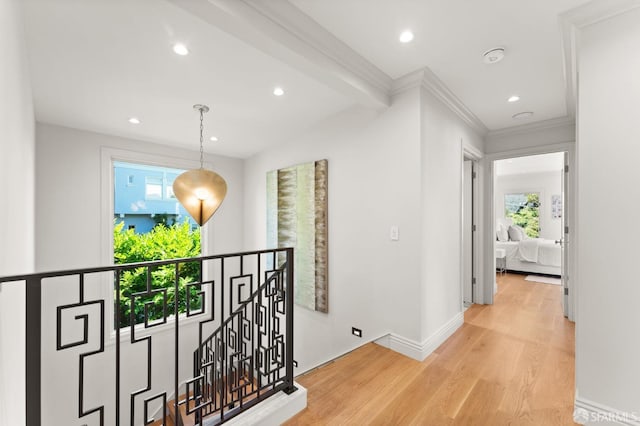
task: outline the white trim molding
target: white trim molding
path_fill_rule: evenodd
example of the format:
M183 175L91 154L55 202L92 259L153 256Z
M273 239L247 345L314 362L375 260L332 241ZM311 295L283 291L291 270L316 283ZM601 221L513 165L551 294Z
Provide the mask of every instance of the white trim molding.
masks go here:
M303 410L307 407L307 389L296 382L294 383L298 390L288 395L283 392L279 392L263 402L231 419L226 424L232 426L248 426L252 425L269 426L277 426L282 424ZM205 419L204 425L208 425Z
M526 124L522 125L489 131L487 134L487 141L491 141L492 138L499 137L504 137L525 134L558 128L569 126L575 126L575 119L571 116L565 116Z
M576 397L575 402L575 407L573 415L573 420L577 423L582 425L587 424L603 422L608 422L622 425L635 426L640 426L640 412L626 412L609 407L589 400Z
M391 97L408 90L418 87L425 89L440 101L455 114L466 124L479 134L483 136L489 131L486 126L428 67L426 67L394 80L391 90Z
M461 312L456 315L431 336L421 343L393 333L376 340L375 343L388 348L394 351L419 361L423 361L462 326L464 322L464 314Z

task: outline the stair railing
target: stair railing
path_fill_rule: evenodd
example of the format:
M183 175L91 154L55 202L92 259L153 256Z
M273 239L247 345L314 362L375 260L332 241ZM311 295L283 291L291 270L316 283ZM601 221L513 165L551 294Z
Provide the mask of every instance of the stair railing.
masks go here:
M171 415L175 425L182 425L181 410L194 418L196 425L207 425L223 423L280 391L290 393L296 390L293 379L293 248L283 248L250 252L1 277L0 287L23 284L25 291L25 425L40 426L45 418L51 424L167 425ZM143 291L126 293L122 283L129 279L131 274L141 274L147 279ZM51 378L58 370L76 378L77 398L69 398L69 386ZM182 272L187 265L198 265L198 282L186 282ZM156 278L168 274L172 276L172 285L159 288ZM180 355L191 346L193 357Z

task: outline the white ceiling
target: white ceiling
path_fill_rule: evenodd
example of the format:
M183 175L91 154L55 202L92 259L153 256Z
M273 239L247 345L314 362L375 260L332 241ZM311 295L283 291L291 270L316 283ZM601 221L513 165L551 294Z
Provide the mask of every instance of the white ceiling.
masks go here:
M555 171L560 171L563 169L564 161L564 153L554 153L549 154L521 157L496 161L495 164L496 175L500 176L507 175L533 173L539 173Z
M191 106L202 102L212 108L205 118L205 133L219 137L219 142L206 141L205 148L208 152L245 157L289 138L326 116L352 105L353 101L287 65L272 58L164 0L29 0L26 4L26 31L37 120L82 129L198 149L199 116ZM182 57L173 53L172 46L175 41L184 42L191 50L190 55ZM273 97L272 90L278 84L287 91L283 97ZM133 115L143 122L133 126L127 121Z
M206 151L243 158L290 139L326 117L357 103L377 107L386 106L392 80L427 66L491 130L567 115L558 14L587 2L583 0L541 0L534 2L507 0L269 0L25 0L25 22L37 119L43 122L198 149L198 117L191 107L198 102L213 107L205 122L206 136L217 135L220 142L206 142ZM495 65L482 64L481 53L494 46L506 47L507 57ZM170 48L177 40L186 43L192 52L186 58L175 55ZM416 40L404 46L397 41L400 31L412 28ZM510 116L519 111L534 111L532 119L514 121ZM278 84L286 90L284 97L274 97L271 90ZM521 95L521 101L510 105L505 101L511 94ZM126 122L131 115L141 118L142 124L135 126Z
M488 128L493 130L566 115L566 111L559 14L587 2L586 0L540 0L534 1L490 0L289 0L294 4L394 79L428 66ZM482 62L482 53L498 45L506 49L506 57L500 62L491 66ZM404 29L411 29L416 37L410 44L398 44L398 36ZM534 118L527 120L513 120L511 115L522 111L534 111ZM517 93L522 99L513 105L506 102L507 97Z

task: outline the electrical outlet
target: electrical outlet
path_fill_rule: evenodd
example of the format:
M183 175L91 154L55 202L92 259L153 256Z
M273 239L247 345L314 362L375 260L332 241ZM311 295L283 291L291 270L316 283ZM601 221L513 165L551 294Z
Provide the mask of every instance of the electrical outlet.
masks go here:
M354 327L352 327L352 333L353 335L361 338L362 336L362 330Z
M298 362L295 360L293 360L293 366L297 368L298 366Z

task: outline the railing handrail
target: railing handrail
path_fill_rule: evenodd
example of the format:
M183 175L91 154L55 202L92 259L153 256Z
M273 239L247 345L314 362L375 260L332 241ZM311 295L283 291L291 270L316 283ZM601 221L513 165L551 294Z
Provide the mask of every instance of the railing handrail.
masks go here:
M231 392L240 392L224 405L227 389L222 390L222 403L218 409L221 423L280 391L290 393L296 390L293 379L293 312L294 308L293 289L294 248L277 248L254 251L112 265L90 268L81 268L5 276L0 277L0 284L12 282L25 282L25 422L27 426L40 426L42 411L41 373L42 363L42 283L44 279L68 276L78 276L78 301L57 306L56 338L58 339L56 352L87 343L89 315L77 315L74 319L84 322L84 339L60 344L62 310L91 305L100 305L99 319L101 332L99 349L79 354L78 418L98 413L101 426L105 422L105 404L87 409L84 404L84 358L104 351L105 305L107 300L104 295L94 300L85 300L85 275L95 273L114 272L116 288L120 288L120 275L127 271L147 267L147 290L137 295L150 294L151 272L158 267L169 265L176 268L173 286L176 297L174 304L175 324L174 389L166 388L160 393L144 400L144 415L147 416L147 402L162 398L162 415L165 420L168 412L167 393L173 390L175 397L173 404L177 416L179 411L179 360L178 356L179 338L178 303L179 269L181 264L200 263L200 281L192 285L214 284L214 281L203 281L202 273L203 261L220 260L221 300L220 312L222 321L217 331L229 325L236 315L256 297L260 299L260 291L267 291L270 284L282 274L286 274L286 287L263 297L271 297L275 294L285 293L283 312L270 310L272 321L278 313L285 315L285 329L272 337L281 341L283 357L278 362L278 370L268 371L267 387L257 387L256 399L243 403L241 391L232 388ZM257 256L257 278L264 273L265 280L249 298L237 305L233 311L225 316L224 289L234 277L224 273L225 259L240 258L240 271L242 275L244 258L248 256ZM121 393L120 384L120 328L116 327L115 372L115 413L116 425L120 424ZM148 347L147 386L130 394L131 402L130 415L133 423L135 398L151 390L151 337L134 340L130 344L146 342ZM202 334L204 324L213 320L214 306L211 298L211 318L205 318L199 324L199 335L196 353L202 349ZM120 291L116 291L114 304L115 324L120 324ZM278 267L278 256L281 252L286 254L286 261ZM263 260L267 262L267 268L274 268L260 272ZM237 401L233 398L240 398L240 407L233 407ZM145 304L145 326L148 318ZM163 319L168 315L164 306ZM206 303L203 295L202 306ZM229 310L234 305L230 301Z
M51 278L69 275L76 275L115 271L140 267L151 267L167 265L178 263L187 263L236 257L240 256L255 255L278 252L285 252L290 248L276 248L255 251L241 252L225 254L208 255L204 256L185 258L179 258L122 264L115 264L104 266L88 268L82 268L30 273L4 276L0 276L0 284L6 282L24 281L31 278L43 279L44 278Z

